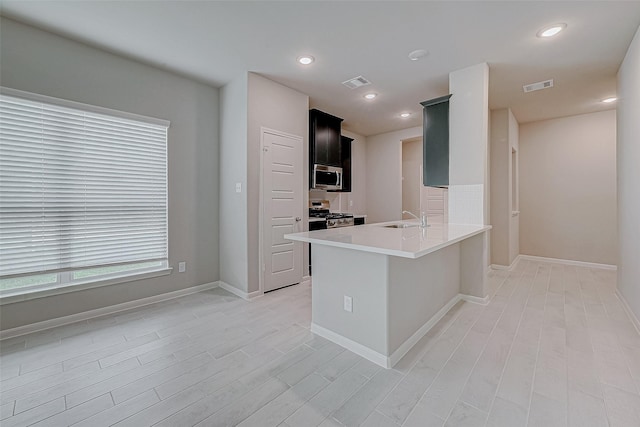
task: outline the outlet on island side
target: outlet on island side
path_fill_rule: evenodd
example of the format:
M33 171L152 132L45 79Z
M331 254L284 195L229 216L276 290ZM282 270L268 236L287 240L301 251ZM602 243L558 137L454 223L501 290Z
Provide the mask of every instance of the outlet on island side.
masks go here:
M353 312L353 302L352 297L344 295L344 310L348 312Z
M186 270L186 262L179 262L178 265L178 272L181 273L185 272Z

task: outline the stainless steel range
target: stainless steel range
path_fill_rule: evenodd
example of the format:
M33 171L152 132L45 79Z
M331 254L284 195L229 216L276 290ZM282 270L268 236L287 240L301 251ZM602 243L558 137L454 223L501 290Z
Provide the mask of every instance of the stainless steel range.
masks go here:
M340 213L330 213L326 215L327 224L327 228L333 228L350 226L354 226L354 218L352 214Z
M315 221L309 225L311 231L311 224L314 224L314 229L320 229L354 226L354 219L353 214L345 213L331 213L329 207L329 201L325 200L320 201L310 201L309 214L309 219L314 218L325 219L324 224L320 221Z

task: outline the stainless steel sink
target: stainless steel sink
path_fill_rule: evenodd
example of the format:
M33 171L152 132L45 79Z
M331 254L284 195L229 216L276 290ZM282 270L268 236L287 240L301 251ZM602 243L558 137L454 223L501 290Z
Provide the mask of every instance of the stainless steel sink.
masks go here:
M405 228L418 227L419 225L420 224L412 223L395 223L393 224L385 225L382 227L387 228L397 228L395 229L401 228Z

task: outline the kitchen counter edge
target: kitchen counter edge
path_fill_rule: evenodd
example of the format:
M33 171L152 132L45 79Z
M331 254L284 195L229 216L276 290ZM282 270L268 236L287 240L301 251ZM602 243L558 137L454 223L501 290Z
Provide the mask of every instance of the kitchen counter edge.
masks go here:
M296 233L285 234L283 238L291 240L336 247L356 250L406 258L416 259L462 241L466 239L487 231L491 229L491 225L449 224L446 227L455 226L460 226L469 227L473 230L459 235L453 238L435 242L428 246L416 251L407 251L395 249L378 245L352 243L328 239L320 236L314 236L314 234L327 234L327 232L339 233L351 228L351 227ZM407 229L393 229L383 228L387 224L397 223L398 221L382 222L356 227L361 230L365 227L372 232L401 232Z

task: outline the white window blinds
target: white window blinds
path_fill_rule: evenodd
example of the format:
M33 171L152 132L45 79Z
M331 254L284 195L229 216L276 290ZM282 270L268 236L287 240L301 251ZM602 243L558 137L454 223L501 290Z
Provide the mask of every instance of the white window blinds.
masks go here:
M10 95L4 90L0 97L0 277L162 259L167 259L167 125L125 117L126 113L115 115L102 113L100 108L65 102L41 102L36 95L28 98Z

